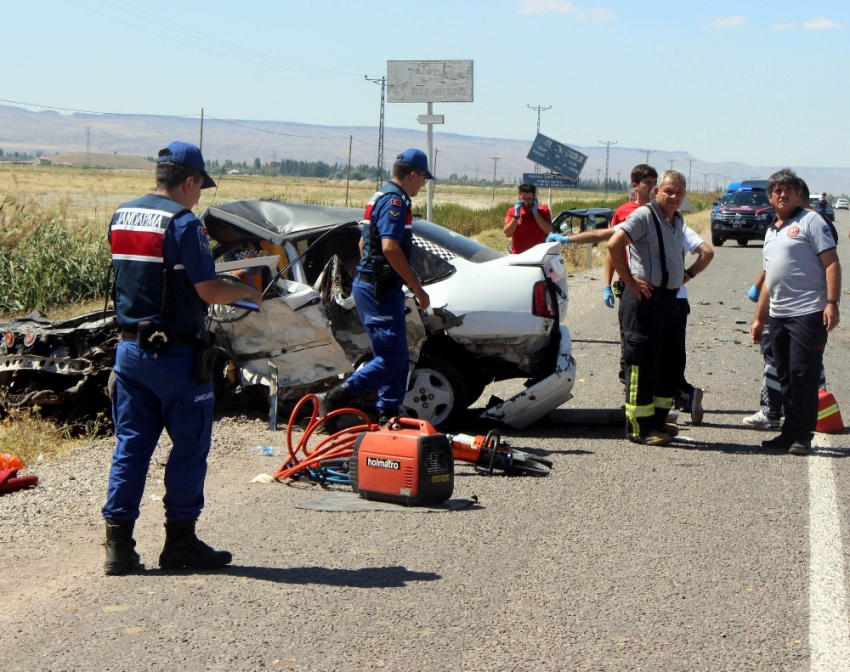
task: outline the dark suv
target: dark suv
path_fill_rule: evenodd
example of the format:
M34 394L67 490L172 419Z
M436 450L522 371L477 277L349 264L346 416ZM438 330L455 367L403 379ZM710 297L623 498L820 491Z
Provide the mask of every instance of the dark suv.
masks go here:
M775 219L775 211L768 199L765 180L742 181L740 189L729 197L716 212L710 214L713 246L722 246L727 239L734 239L740 246L746 246L750 240L763 240L768 229Z

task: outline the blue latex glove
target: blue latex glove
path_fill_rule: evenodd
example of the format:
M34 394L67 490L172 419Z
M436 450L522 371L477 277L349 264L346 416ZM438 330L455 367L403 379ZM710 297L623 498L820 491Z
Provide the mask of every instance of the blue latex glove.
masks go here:
M531 212L536 214L538 211L538 200L535 196L532 207Z
M756 285L752 285L750 289L748 290L747 295L749 299L753 302L758 302L760 294L760 292L757 288Z
M518 199L514 206L515 210L515 216L518 220L520 217L522 205L522 201Z
M614 308L616 303L615 296L613 292L612 287L609 285L603 287L603 303L610 308Z
M546 238L546 242L557 242L563 244L569 244L570 240L569 236L555 233L549 233Z

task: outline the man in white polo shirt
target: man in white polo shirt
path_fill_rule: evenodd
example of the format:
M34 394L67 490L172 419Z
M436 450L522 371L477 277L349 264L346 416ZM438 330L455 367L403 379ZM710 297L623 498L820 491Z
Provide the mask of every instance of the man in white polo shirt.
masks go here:
M811 451L811 441L817 420L818 404L818 388L827 334L838 325L841 272L834 239L826 222L818 213L805 210L799 205L801 189L800 178L788 168L774 174L768 179L767 188L769 198L776 211L777 221L767 232L763 249L765 280L750 330L751 341L759 344L766 321L769 325L775 366L782 390L785 421L778 436L762 442L764 448L788 450L791 455L808 455Z

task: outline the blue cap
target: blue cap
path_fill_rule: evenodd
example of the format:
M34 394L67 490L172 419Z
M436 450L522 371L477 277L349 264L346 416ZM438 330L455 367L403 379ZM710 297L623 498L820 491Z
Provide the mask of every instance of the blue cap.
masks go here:
M428 171L428 160L426 155L422 150L410 148L397 156L395 163L406 164L425 172L428 179L435 180L434 176Z
M217 186L213 180L205 170L205 163L200 149L194 144L179 141L175 141L159 152L156 163L176 163L186 165L199 171L203 174L204 178L202 189L210 188Z

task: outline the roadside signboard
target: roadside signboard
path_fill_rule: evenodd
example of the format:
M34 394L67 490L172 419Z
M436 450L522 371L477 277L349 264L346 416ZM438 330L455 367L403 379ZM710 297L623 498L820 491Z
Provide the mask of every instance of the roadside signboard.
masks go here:
M564 189L573 189L577 187L576 182L556 173L523 173L522 178L522 182L526 182L534 185L539 188Z
M544 135L538 133L527 156L528 159L553 171L573 181L577 182L580 174L588 157L579 152Z
M416 61L399 61L387 60L387 102L394 103L473 102L473 60L456 61L440 60Z

